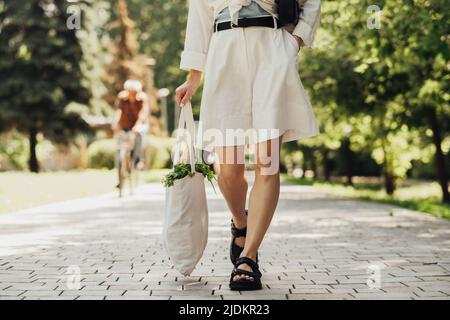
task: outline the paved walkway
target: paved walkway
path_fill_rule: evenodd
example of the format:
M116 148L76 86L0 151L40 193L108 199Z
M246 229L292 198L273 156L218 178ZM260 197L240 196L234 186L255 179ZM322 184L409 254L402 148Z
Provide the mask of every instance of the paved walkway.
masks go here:
M162 226L164 190L157 184L141 187L136 195L120 200L111 195L73 201L0 216L0 299L245 299L450 299L450 222L390 206L330 197L319 192L312 187L283 185L281 199L276 216L260 254L265 290L250 293L232 292L226 286L232 266L228 260L229 230L229 217L223 200L208 188L210 212L210 239L205 255L194 274L188 278L180 276L171 267L162 247L160 236Z

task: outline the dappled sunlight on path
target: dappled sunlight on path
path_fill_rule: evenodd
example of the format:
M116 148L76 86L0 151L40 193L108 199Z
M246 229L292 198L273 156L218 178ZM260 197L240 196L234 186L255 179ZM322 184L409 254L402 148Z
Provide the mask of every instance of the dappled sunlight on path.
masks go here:
M430 297L450 299L450 222L422 214L390 206L329 196L309 186L283 185L279 206L260 253L265 290L251 293L232 292L226 287L232 264L228 261L229 229L229 213L220 194L216 194L207 186L210 214L209 242L204 256L191 277L180 277L170 264L163 249L161 238L165 191L158 183L139 187L135 195L119 199L113 194L49 205L0 216L0 299L56 298L61 299L163 299L192 298L223 299L234 298L265 299L355 299L378 298L420 299ZM74 289L68 286L69 269L74 267L80 271L80 289ZM374 288L367 286L372 268L378 271L380 283Z

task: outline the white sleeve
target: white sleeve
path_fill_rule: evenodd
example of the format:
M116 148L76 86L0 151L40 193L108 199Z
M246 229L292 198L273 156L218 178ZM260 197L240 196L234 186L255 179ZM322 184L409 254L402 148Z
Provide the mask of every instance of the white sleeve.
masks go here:
M182 52L181 59L180 68L184 70L194 70L203 71L206 63L206 58L213 29L213 8L209 6L207 0L189 0L189 10L184 51Z
M300 17L300 19L293 32L294 35L298 36L302 39L305 44L305 46L311 48L314 40L315 33L320 23L320 14L321 4L320 0L298 0L300 7L302 10Z

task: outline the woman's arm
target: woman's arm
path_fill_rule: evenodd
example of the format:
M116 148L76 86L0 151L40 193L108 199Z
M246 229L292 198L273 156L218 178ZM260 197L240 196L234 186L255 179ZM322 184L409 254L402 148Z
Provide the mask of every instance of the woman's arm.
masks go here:
M302 39L304 46L311 48L313 43L315 33L320 23L320 10L321 4L320 0L298 0L299 4L302 9L302 12L300 16L300 19L293 32L293 35L298 37Z
M213 10L208 4L208 0L189 0L189 10L184 51L181 56L180 69L190 71L186 82L176 89L176 94L175 99L178 105L183 106L189 103L200 85L202 75L206 62L209 45L213 30Z
M189 0L189 10L184 50L181 57L180 67L184 70L194 70L203 71L206 63L206 58L213 29L213 9L208 4L208 0Z
M150 107L149 100L147 94L143 93L139 93L139 97L142 101L142 107L139 113L138 118L134 127L133 126L133 131L138 131L140 125L146 124L150 115Z
M114 111L113 119L111 127L114 133L117 133L120 129L120 121L122 114L122 110L118 108Z

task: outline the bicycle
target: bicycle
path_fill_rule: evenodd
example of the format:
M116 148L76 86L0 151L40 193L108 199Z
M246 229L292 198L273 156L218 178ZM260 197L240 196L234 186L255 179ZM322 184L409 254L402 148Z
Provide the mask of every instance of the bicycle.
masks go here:
M137 176L136 163L133 156L134 144L135 146L136 133L129 131L121 131L118 138L118 150L116 162L116 167L118 171L118 176L119 184L118 182L119 197L122 197L123 195L126 180L128 180L130 193L132 195L135 187L137 186Z

